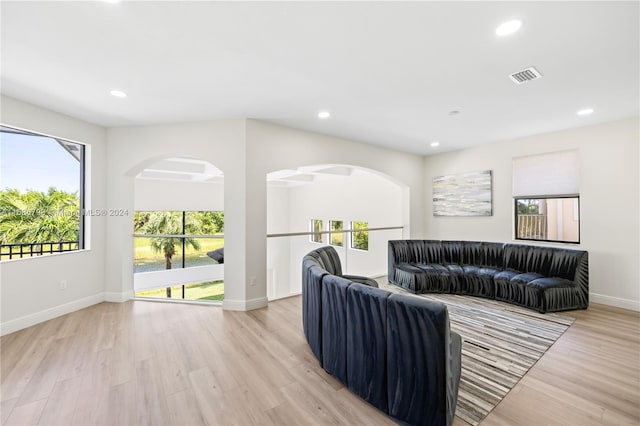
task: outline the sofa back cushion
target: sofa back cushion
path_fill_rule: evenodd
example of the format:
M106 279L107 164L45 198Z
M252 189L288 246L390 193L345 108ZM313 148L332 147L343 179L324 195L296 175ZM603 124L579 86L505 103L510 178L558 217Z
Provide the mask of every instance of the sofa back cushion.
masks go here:
M436 263L440 264L442 259L441 252L441 242L438 240L389 240L389 251L390 259L393 258L396 264L404 263L423 264Z
M445 348L449 346L449 320L447 308L442 303L408 295L394 294L387 299L387 369L388 411L389 415L405 423L414 424L442 425L447 424L447 357Z
M392 294L388 291L360 284L354 283L347 290L347 385L350 390L374 406L383 411L387 411L386 347L387 331L387 298Z
M503 269L504 243L486 242L464 241L463 244L463 263L466 265L471 265L484 268Z
M325 370L343 383L347 383L347 290L352 283L351 281L334 275L325 275L322 282L322 365Z
M498 269L503 269L504 247L504 243L488 242L482 242L481 245L482 257L481 266L486 267Z
M576 273L581 262L585 260L587 253L586 251L573 250L567 249L555 249L551 262L549 274L552 277L557 277L574 281Z
M443 264L453 264L462 265L463 261L464 243L461 241L442 241L441 244L442 260Z
M504 255L504 265L506 269L526 273L534 273L546 276L549 274L552 259L555 248L541 247L513 244L505 244Z
M322 365L322 320L321 316L322 310L322 281L327 272L319 266L314 258L309 258L305 257L303 260L302 275L302 311L303 327L306 339L313 353Z

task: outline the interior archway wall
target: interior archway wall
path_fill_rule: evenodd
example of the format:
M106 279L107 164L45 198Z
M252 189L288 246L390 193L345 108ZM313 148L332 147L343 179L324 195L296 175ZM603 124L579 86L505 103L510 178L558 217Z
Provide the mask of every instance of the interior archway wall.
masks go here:
M309 181L292 181L286 178L296 172L285 170L267 176L267 230L269 235L305 232L309 232L311 219L323 221L323 231L330 231L330 221L341 221L344 230L352 228L351 221L367 222L369 228L402 227L404 214L409 205L409 199L404 200L406 186L380 172L344 164L325 164L300 167L296 175L314 179ZM324 234L322 243L313 242L308 235L267 237L267 297L272 300L301 293L300 265L305 254L323 245L329 244L331 240L329 234ZM387 275L387 240L403 238L403 229L388 229L368 232L368 250L351 249L349 233L341 233L342 243L333 246L341 261L343 273L373 277ZM332 169L337 172L345 174L333 174Z
M111 209L134 209L134 176L147 165L161 158L182 156L202 159L213 163L224 172L225 238L225 309L247 310L265 306L267 302L266 273L267 194L265 175L271 171L311 164L348 164L373 170L392 176L404 184L409 206L403 219L404 237L421 238L423 233L424 207L423 161L421 156L393 151L342 139L283 127L254 120L236 120L115 128L108 130L107 171L107 204ZM133 215L107 218L107 261L105 265L106 293L113 293L113 298L125 299L133 296L133 249L132 236Z
M347 164L378 172L394 179L396 183L403 186L403 202L407 204L402 217L403 238L421 238L423 234L424 212L424 181L423 160L421 156L393 151L339 138L297 130L255 120L247 120L247 178L250 186L261 190L248 192L248 201L254 208L248 208L247 230L250 235L266 235L267 231L266 215L252 214L258 211L265 212L267 203L265 175L273 171L317 164ZM257 277L256 282L266 284L266 238L253 240L248 255L254 260L250 262L251 276ZM255 297L266 293L266 288L250 287L246 288L248 297ZM387 200L380 200L381 204Z

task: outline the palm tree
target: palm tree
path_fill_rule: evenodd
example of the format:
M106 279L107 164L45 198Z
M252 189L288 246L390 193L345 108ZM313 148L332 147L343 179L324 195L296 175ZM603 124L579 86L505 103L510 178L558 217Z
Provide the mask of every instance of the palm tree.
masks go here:
M183 230L183 217L182 212L136 212L136 217L134 217L134 228L136 232L152 235L173 235L195 233L199 232L200 226L196 218L187 216ZM151 237L151 248L158 253L163 253L165 260L165 269L172 269L172 258L176 252L176 245L182 245L184 241L184 247L189 246L196 250L200 250L200 244L196 239L187 237L173 237L163 236L161 237ZM171 287L167 287L167 297L171 298Z
M78 241L79 235L79 198L77 193L68 193L51 187L46 193L35 191L29 191L22 193L16 189L10 189L0 192L0 244L35 243L43 243L47 242L60 243L64 241Z

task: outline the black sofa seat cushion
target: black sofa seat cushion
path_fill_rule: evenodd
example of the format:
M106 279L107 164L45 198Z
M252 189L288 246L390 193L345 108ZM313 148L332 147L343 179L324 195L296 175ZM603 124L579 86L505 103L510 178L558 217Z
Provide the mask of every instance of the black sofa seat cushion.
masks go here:
M493 299L495 296L495 289L494 278L501 270L488 267L480 267L473 265L463 265L464 281L464 286L459 294L464 294L488 298Z
M387 300L387 370L389 415L403 422L413 425L443 425L452 423L457 399L460 370L459 364L461 343L459 335L450 332L447 306L439 302L413 297L409 295L393 294ZM454 390L447 387L454 384Z
M350 390L380 410L387 412L386 350L387 330L387 299L391 293L383 290L355 283L347 289L347 385Z
M393 274L394 274L394 282L403 288L414 293L419 293L423 292L424 284L426 277L426 275L423 270L411 264L405 263L401 263L395 266Z
M510 281L521 284L527 284L533 281L538 279L543 278L543 275L535 273L522 273L516 275L512 277Z
M526 285L529 281L524 277L530 277L530 274L522 274L512 271L504 271L496 275L495 284L495 300L503 301L522 306L531 308L543 313L545 312L544 308L543 289L533 287ZM520 280L515 278L521 277Z
M323 369L344 383L347 383L347 289L352 283L351 281L334 275L326 275L323 280L322 295L322 351Z
M439 264L429 264L419 263L415 265L423 271L424 275L421 293L446 293L450 292L451 284L450 286L451 274L446 266Z
M553 288L571 288L575 287L573 282L569 280L563 278L551 277L542 277L537 279L536 279L529 282L528 285L534 287L542 289Z

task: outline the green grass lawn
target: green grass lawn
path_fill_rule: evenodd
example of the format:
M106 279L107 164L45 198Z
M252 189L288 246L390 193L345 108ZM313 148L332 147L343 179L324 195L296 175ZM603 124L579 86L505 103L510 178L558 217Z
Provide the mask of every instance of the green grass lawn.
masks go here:
M165 259L163 253L158 253L153 250L151 246L151 238L144 238L136 237L134 240L134 272L144 272L161 270L165 270ZM185 264L187 267L192 266L203 266L216 264L213 260L206 255L207 252L224 247L224 239L220 238L201 238L197 240L200 245L200 249L196 250L187 245L186 249ZM172 268L182 268L182 255L181 244L176 245L176 253L172 259Z
M224 297L224 281L220 280L221 281L214 281L199 283L185 285L185 300L207 300L222 301ZM166 298L166 288L164 288L146 291L136 292L136 297L145 297ZM182 286L171 286L172 299L182 299Z

